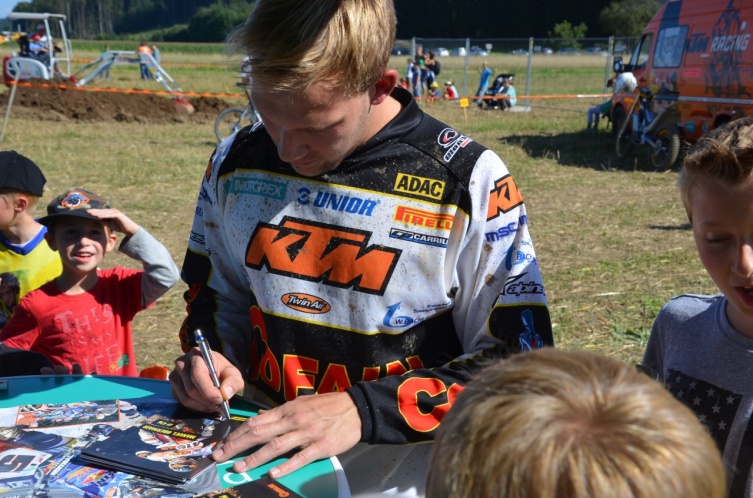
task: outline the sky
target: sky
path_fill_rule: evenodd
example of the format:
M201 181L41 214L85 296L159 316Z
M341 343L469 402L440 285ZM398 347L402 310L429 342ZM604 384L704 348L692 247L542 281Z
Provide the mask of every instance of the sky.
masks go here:
M6 18L16 4L19 3L19 0L0 0L0 18Z

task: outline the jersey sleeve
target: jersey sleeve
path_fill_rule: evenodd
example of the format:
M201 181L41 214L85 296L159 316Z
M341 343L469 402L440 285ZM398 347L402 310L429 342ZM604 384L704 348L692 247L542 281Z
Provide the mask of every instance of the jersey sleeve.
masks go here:
M185 353L195 345L193 331L200 329L213 349L220 352L243 372L247 371L248 361L247 355L251 326L249 318L250 299L249 283L241 267L233 264L238 258L228 250L231 245L227 239L229 235L224 226L223 216L226 193L217 188L220 167L232 142L232 136L217 148L210 159L201 185L186 253L181 273L182 279L189 287L184 295L187 305L187 316L180 330L181 347Z
M470 179L471 212L464 237L456 247L447 247L455 256L448 258L452 267L444 270L452 276L453 320L463 351L462 355L437 368L418 368L400 376L389 376L370 382L359 382L348 390L359 410L362 421L362 441L372 443L405 443L429 440L466 382L492 359L506 356L511 353L553 345L553 335L546 297L533 245L528 229L528 218L522 195L509 172L497 155L488 150L478 159Z

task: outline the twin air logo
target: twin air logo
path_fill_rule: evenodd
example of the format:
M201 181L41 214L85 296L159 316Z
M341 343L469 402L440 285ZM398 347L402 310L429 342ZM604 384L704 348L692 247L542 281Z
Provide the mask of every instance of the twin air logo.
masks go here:
M393 190L425 197L437 200L441 200L445 187L445 182L433 179L410 175L402 173L398 173L396 181Z
M246 256L246 266L256 270L266 267L268 272L314 282L320 282L338 288L352 288L356 291L370 294L383 295L400 256L402 250L379 245L368 245L372 232L304 220L285 216L279 225L260 222L249 240Z
M442 230L450 230L453 222L453 215L437 213L404 206L398 205L395 212L394 219L396 221L412 225Z
M395 228L390 228L390 238L429 245L439 247L446 248L448 243L448 238L412 232Z
M328 209L371 217L375 207L380 201L369 200L347 195L338 195L334 193L318 191L313 199L311 191L307 188L301 188L298 190L299 196L297 200L300 204L305 205L312 203L314 207Z
M330 304L325 300L316 296L300 293L289 293L282 296L281 300L287 307L304 313L317 314L327 313L331 308Z
M511 176L509 174L495 181L494 187L490 192L488 209L487 214L487 222L496 218L501 214L505 213L518 206L523 204L523 200L522 195L515 184Z
M283 183L253 178L236 177L224 185L228 194L247 194L260 196L280 200L284 200L287 186Z
M474 140L466 136L451 128L445 128L438 137L438 144L447 150L443 158L445 162L450 162L459 149L465 147Z

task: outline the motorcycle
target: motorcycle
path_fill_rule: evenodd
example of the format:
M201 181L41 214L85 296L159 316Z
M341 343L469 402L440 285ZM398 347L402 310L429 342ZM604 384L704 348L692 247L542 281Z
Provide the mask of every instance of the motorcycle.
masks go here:
M638 93L627 114L623 107L616 107L613 111L613 125L616 130L616 153L618 157L623 158L627 156L636 145L648 145L650 149L650 158L655 171L663 171L671 167L678 158L680 150L679 132L676 124L680 115L677 101L669 106L662 112L656 115L653 110L654 95L651 89L645 86L637 86Z

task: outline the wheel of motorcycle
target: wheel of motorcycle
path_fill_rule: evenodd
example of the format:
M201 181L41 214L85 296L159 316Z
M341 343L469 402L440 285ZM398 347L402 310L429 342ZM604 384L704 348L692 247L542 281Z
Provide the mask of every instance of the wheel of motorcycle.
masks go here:
M680 149L680 142L678 128L673 124L669 124L661 127L657 130L655 138L655 145L651 153L651 163L656 171L663 171L672 167L678 157Z
M629 154L633 147L633 143L631 139L632 131L632 120L627 117L625 110L621 107L614 108L613 117L613 128L615 140L615 150L618 157L623 158Z

